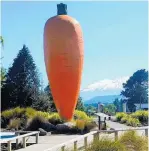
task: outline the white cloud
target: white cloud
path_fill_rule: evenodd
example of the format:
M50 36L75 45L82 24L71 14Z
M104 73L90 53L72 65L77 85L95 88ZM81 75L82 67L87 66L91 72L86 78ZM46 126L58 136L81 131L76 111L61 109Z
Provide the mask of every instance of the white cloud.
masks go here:
M98 90L102 91L109 90L118 90L122 89L122 84L126 82L129 78L128 76L124 77L123 77L111 80L109 79L105 79L94 83L89 85L85 88L80 91L84 92Z

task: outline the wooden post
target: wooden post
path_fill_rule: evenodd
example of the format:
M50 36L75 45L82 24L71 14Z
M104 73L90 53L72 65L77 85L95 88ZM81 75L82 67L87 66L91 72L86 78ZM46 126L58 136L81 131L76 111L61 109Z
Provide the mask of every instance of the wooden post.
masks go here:
M26 148L26 137L23 137L23 148Z
M87 148L87 137L85 137L84 140L84 145L86 151Z
M16 139L16 149L18 149L19 139ZM17 132L14 134L17 136L19 136L19 133Z
M106 130L106 120L104 118L104 125L103 129Z
M8 151L12 151L11 148L11 141L8 141Z
M145 129L145 136L148 137L148 129Z
M104 121L106 121L106 117L104 117Z
M118 131L115 131L115 141L119 140L118 139Z
M101 124L100 126L101 121L101 117L99 115L98 118L99 130L101 129Z
M61 151L65 151L65 146L62 146L61 149Z
M74 151L77 151L77 141L75 141L74 144Z
M36 136L36 144L38 144L39 140L39 133L37 133Z

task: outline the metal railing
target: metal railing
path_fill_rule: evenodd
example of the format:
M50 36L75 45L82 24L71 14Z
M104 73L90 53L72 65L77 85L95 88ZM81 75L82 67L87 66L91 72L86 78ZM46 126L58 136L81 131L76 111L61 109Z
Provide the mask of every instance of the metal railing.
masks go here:
M99 138L100 133L114 133L114 139L117 140L118 140L118 132L123 131L141 130L144 130L145 132L145 136L148 137L148 131L149 127L148 126L146 127L134 128L124 129L108 130L102 130L91 132L82 136L80 136L76 138L61 144L55 146L51 148L44 150L45 151L52 151L58 149L60 149L62 151L68 150L65 148L69 146L67 145L73 144L74 151L78 151L79 147L78 149L78 143L79 141L84 139L84 143L82 147L85 149L87 148L88 144L88 137L92 135L93 135L93 139L92 141L96 139L100 139Z
M35 136L36 140L35 139L36 143L38 143L39 137L39 131L16 131L14 132L16 136L12 137L13 138L1 139L0 141L1 145L3 143L7 143L8 149L8 151L12 151L12 141L16 140L16 148L18 145L19 140L18 139L22 138L23 142L23 148L27 147L26 146L26 139L27 137L35 135L36 137ZM28 134L19 135L22 133L26 133Z

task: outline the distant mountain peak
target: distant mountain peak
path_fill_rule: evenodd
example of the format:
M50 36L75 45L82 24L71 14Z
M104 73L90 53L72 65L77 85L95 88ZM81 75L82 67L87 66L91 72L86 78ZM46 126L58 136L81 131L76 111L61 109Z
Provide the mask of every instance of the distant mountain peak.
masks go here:
M130 78L127 76L123 76L125 77L122 77L114 79L107 79L101 80L97 82L93 83L89 85L85 88L81 90L81 96L85 102L86 99L87 100L88 100L94 97L98 96L113 95L119 95L123 88L123 83L127 83L125 82Z
M111 80L109 79L105 79L94 83L89 85L85 88L81 90L81 92L92 91L98 90L102 91L109 90L118 90L122 89L122 84L126 82L129 78L128 76L124 77L123 77Z

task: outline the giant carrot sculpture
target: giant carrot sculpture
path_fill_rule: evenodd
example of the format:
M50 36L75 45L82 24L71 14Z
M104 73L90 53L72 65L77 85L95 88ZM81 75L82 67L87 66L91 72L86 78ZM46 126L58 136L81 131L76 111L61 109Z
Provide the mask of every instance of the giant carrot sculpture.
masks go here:
M46 22L44 30L44 53L46 68L47 73L52 93L56 107L61 117L66 120L70 120L73 116L74 111L76 106L79 94L82 73L83 63L84 47L81 27L77 21L71 17L67 15L67 7L66 5L61 3L57 5L57 16L55 16L51 18Z

